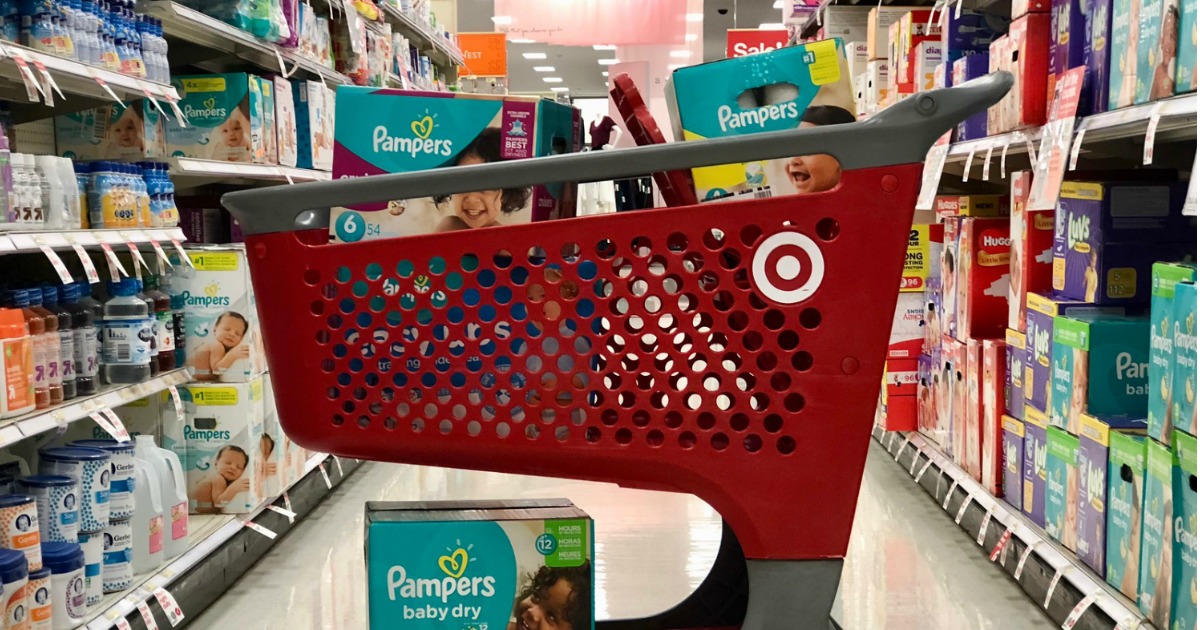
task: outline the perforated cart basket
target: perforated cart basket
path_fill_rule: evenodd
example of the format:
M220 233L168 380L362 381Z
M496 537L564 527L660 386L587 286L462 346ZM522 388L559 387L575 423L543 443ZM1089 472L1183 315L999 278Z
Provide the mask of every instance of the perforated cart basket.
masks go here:
M744 628L824 626L849 539L925 152L935 139L959 121L997 101L1012 81L1007 75L994 75L959 88L920 93L864 123L232 193L223 200L243 227L281 421L287 433L305 447L363 459L584 479L695 494L717 509L735 534L749 568L750 593ZM526 225L343 244L327 244L328 207L565 181L613 179L645 172L820 153L833 154L844 168L839 186L826 193L642 211Z

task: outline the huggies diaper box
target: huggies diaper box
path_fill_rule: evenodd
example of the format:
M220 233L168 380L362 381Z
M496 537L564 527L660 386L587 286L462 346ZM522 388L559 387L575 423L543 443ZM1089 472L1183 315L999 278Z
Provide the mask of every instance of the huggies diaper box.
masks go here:
M1005 340L1007 364L1006 371L1005 402L1005 413L1019 420L1023 419L1024 409L1026 403L1024 390L1025 364L1027 357L1027 339L1025 334L1008 328Z
M1197 624L1197 604L1195 595L1197 550L1196 551L1197 516L1196 476L1197 472L1197 443L1195 437L1176 430L1174 437L1173 499L1176 506L1175 529L1173 540L1173 570L1172 579L1174 586L1170 628L1195 628Z
M1143 501L1139 573L1137 602L1141 611L1159 628L1169 628L1172 597L1172 563L1173 555L1175 515L1182 512L1173 505L1173 486L1172 482L1174 459L1171 447L1148 439L1146 446L1146 462L1145 489Z
M1003 465L1002 496L1006 502L1018 509L1023 509L1023 484L1025 423L1006 414L1003 418Z
M1026 306L1025 296L1029 293L1049 293L1052 287L1053 251L1055 228L1055 210L1029 210L1027 204L1033 177L1032 171L1017 171L1012 174L1012 208L1010 228L1011 244L1009 291L1008 300L1008 328L1025 332Z
M164 118L148 98L130 102L127 107L113 104L55 117L54 122L55 141L58 154L76 161L96 160L100 159L129 161L166 156L166 136Z
M856 116L849 72L840 39L830 39L758 54L675 69L668 86L668 105L677 139L692 140L794 129L802 125L820 126L855 122ZM827 191L838 185L841 171L833 157L819 155L692 169L697 196L702 202L751 196L776 196Z
M1148 319L1105 315L1082 315L1073 317L1061 316L1054 318L1052 362L1051 424L1077 435L1082 414L1087 413L1102 418L1131 418L1142 419L1146 418L1149 323Z
M260 376L248 382L232 384L212 384L196 383L179 387L185 410L184 436L186 448L185 471L188 486L189 508L192 513L246 513L256 508L264 499L262 474L265 463L262 456L263 420L263 384Z
M1111 436L1120 433L1144 435L1146 425L1144 420L1106 421L1087 414L1081 415L1077 463L1079 470L1079 482L1076 500L1078 504L1078 517L1076 533L1076 551L1079 558L1100 575L1105 574L1106 530L1110 478L1109 469Z
M1046 507L1047 426L1048 420L1045 414L1029 405L1025 410L1024 458L1022 498L1022 512L1039 527L1045 527L1046 523L1045 507Z
M955 336L964 341L968 338L998 338L1003 336L1008 316L1007 304L1010 262L1010 228L1008 218L989 218L967 217L962 219L959 237L958 275L956 305L957 310Z
M1176 287L1176 299L1174 303L1173 344L1174 364L1172 368L1172 382L1169 420L1176 431L1183 431L1195 436L1197 427L1196 386L1197 376L1197 288L1194 283L1180 283Z
M186 367L193 378L202 381L245 382L266 371L266 362L260 331L257 309L244 248L237 246L188 247L187 253L194 267L177 262L173 271L172 289L183 296L186 333Z
M1174 427L1170 401L1175 400L1173 390L1175 359L1174 347L1176 326L1175 314L1176 288L1180 283L1194 283L1196 278L1196 267L1191 264L1156 262L1151 271L1150 345L1148 374L1149 394L1147 413L1149 435L1160 442L1166 443ZM1185 332L1185 324L1180 327L1180 332Z
M261 83L257 77L243 73L173 76L172 84L181 95L179 105L187 117L187 126L171 119L166 126L167 153L173 157L184 157L233 162L260 162L265 160L264 125L261 94Z
M1045 531L1073 552L1076 548L1075 539L1077 526L1078 512L1077 496L1079 480L1079 469L1076 462L1080 439L1053 425L1047 429L1046 485L1045 496Z
M1131 599L1137 599L1141 539L1143 498L1145 489L1146 437L1118 432L1109 432L1108 495L1106 514L1105 573L1107 582Z
M594 536L592 519L565 499L474 502L368 502L366 508L366 559L370 628L455 629L471 630L540 627L554 619L558 627L591 630L594 626Z
M567 152L574 146L572 109L541 98L418 92L344 86L337 92L339 114L335 129L334 178L342 179L511 160ZM346 242L524 223L573 215L573 209L560 206L567 186L562 183L484 191L469 191L431 198L403 199L332 210L330 232L334 241ZM464 180L469 182L469 171L463 171Z

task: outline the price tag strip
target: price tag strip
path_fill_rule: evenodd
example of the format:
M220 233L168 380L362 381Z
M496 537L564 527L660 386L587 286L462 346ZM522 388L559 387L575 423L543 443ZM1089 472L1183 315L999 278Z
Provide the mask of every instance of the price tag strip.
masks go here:
M76 253L85 271L85 276L90 284L97 284L100 280L97 270L91 258L81 244L77 243L72 243L72 248Z
M1076 171L1079 156L1086 131L1086 128L1080 128L1077 134L1071 149L1069 164L1069 171Z
M1078 67L1065 72L1056 85L1056 93L1049 122L1042 128L1041 146L1038 154L1037 165L1027 207L1032 210L1052 210L1056 208L1059 194L1068 164L1070 147L1074 133L1075 123L1083 77L1084 67ZM1031 148L1033 142L1026 136Z
M166 589L160 586L154 589L153 594L165 613L173 628L177 626L186 618L184 614L176 600Z
M0 51L6 56L13 59L14 62L18 67L22 82L27 90L27 96L30 102L39 102L42 88L30 68L23 52L18 49L0 45Z
M116 438L117 430L113 426L106 416L105 416L99 411L89 413L89 417L92 419L103 429L110 435Z
M1014 573L1014 579L1019 582L1025 565L1028 559L1038 545L1042 543L1042 539L1037 539L1028 545L1020 557Z
M973 497L968 493L964 499L955 517L955 523L956 525L960 524L969 506L973 501Z
M252 521L245 521L245 526L262 535L273 540L278 536L275 532Z
M89 74L110 98L118 104L124 109L125 105L121 99L104 80L96 69L90 66L85 66Z
M1054 576L1050 582L1044 599L1043 606L1044 609L1048 609L1049 604L1056 589L1063 575L1063 568L1058 568L1055 572Z
M990 561L994 563L1007 548L1013 534L1012 528L1008 527L1003 533L989 556Z
M1148 166L1153 163L1155 138L1157 129L1162 116L1162 112L1167 103L1160 101L1153 108L1150 113L1144 142L1143 153L1143 165Z
M927 155L922 176L922 185L916 206L917 209L928 210L932 209L933 205L941 179L942 174L949 151L948 135L943 137L946 141L940 140L932 147Z
M994 147L993 145L989 145L985 155L982 170L982 178L986 181L990 180L991 163Z
M328 489L332 489L332 485L331 480L326 469L325 463L321 462L319 465L319 469L325 483Z
M119 617L115 622L116 627L120 630L132 630L132 627L124 617Z
M290 524L295 522L296 514L289 509L284 507L277 506L272 504L267 506L267 509L273 511L282 515L288 519Z
M129 274L113 250L109 243L99 243L105 254L108 264L111 280L118 283L122 275L128 277Z
M978 531L976 539L978 545L983 546L985 540L989 525L992 519L994 505L990 505L985 512L984 518L982 520L981 525Z
M1000 162L1000 176L1003 180L1007 178L1006 161L1011 141L1011 137L1006 137L1002 146Z
M1103 591L1096 591L1081 600L1069 614L1061 626L1063 630L1072 630L1084 613L1099 597Z
M968 153L962 177L962 182L968 182L969 180L975 154L975 148L972 146Z
M292 506L288 492L285 490L283 494L283 498L284 504L285 509L294 514Z
M52 266L59 277L62 284L69 284L73 282L73 279L60 256L48 245L40 243L39 248L42 252L49 260Z
M112 409L106 407L100 411L110 422L115 433L111 433L115 439L120 442L127 442L132 439L126 428L121 420Z
M178 389L175 385L170 385L168 389L172 399L177 420L181 422L185 415L184 406Z
M148 273L152 274L155 272L150 267L144 258L136 244L132 240L125 242L133 258L140 267L144 268Z
M942 510L947 510L950 501L959 485L958 480L954 480L944 497L942 505Z
M158 627L153 615L146 601L138 601L136 606L148 630L158 630Z
M46 97L46 106L53 106L53 93L57 93L59 97L65 101L66 98L53 77L49 72L43 62L34 58L33 65L38 71L42 79L42 83Z
M194 264L178 239L171 239L171 243L185 264L195 270L195 266Z

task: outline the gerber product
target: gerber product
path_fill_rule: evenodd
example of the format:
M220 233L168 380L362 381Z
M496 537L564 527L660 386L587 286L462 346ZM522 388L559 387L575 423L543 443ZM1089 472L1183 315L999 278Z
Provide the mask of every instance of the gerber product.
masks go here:
M1012 174L1011 190L1012 208L1010 228L1011 252L1009 272L1008 317L1008 327L1025 333L1026 305L1025 295L1029 293L1047 293L1052 289L1053 255L1055 214L1053 210L1029 210L1027 205L1033 178L1033 171L1017 171Z
M73 478L61 475L35 475L21 478L16 483L16 487L23 494L36 499L36 518L38 522L39 542L77 542L79 519L79 484ZM41 566L31 558L31 567Z
M171 284L172 291L180 295L185 308L183 321L186 331L186 366L190 375L201 381L245 382L264 372L267 366L262 344L255 297L253 292L245 250L240 246L207 246L189 249L187 253L193 265L176 264Z
M19 629L28 627L28 609L26 593L26 588L28 581L29 570L26 558L22 552L6 549L0 549L0 580L2 580L2 590L0 590L0 600L4 601L3 622L3 627Z
M103 554L102 585L104 594L122 591L132 586L133 577L132 558L132 528L129 520L112 520L103 533Z
M101 531L107 528L110 516L109 501L111 474L109 454L101 449L74 447L63 448L57 447L47 447L39 450L39 469L42 474L66 476L80 482L80 514L79 531L88 533Z
M1080 439L1059 428L1051 426L1047 430L1047 441L1045 505L1045 531L1073 552L1076 547L1075 540L1078 515L1077 495L1079 480L1079 469L1076 462Z
M1072 434L1078 434L1081 415L1087 413L1102 418L1145 418L1147 397L1148 319L1099 314L1056 317L1054 321L1052 359L1051 424L1065 429Z
M971 338L998 338L1003 336L1008 312L1007 304L1010 260L1010 232L1008 219L967 217L962 219L959 241L957 297L956 336L961 342Z
M1023 470L1025 465L1024 452L1025 425L1023 421L1006 415L1003 419L1003 445L1002 496L1007 503L1018 509L1023 509Z
M1111 0L1111 27L1108 42L1110 48L1108 82L1108 109L1113 110L1133 105L1137 78L1139 34L1139 9L1142 0Z
M1109 101L1110 51L1115 54L1111 39L1112 33L1114 0L1087 0L1085 15L1088 25L1088 42L1084 52L1085 64L1085 82L1089 87L1089 101L1092 108L1090 113L1101 113L1109 110ZM1080 114L1087 115L1088 110L1080 110Z
M1108 497L1106 514L1105 573L1107 582L1131 599L1137 599L1142 525L1147 440L1143 436L1118 432L1109 432Z
M1046 527L1047 437L1048 419L1044 413L1031 406L1027 406L1025 413L1024 460L1022 498L1022 511L1032 521L1040 527Z
M1027 354L1025 365L1024 387L1026 402L1043 412L1049 412L1052 367L1051 360L1054 320L1058 316L1067 316L1072 317L1099 313L1118 314L1122 312L1120 308L1103 308L1081 302L1070 301L1029 293L1026 298L1027 305L1026 324L1026 342Z
M855 114L850 79L840 39L830 39L749 56L717 61L674 70L669 87L668 103L677 138L692 140L792 129L807 121L811 124L824 125L854 122ZM692 169L697 196L702 201L744 198L748 196L775 196L826 191L837 185L840 175L831 159L824 156L798 156L793 158Z
M1141 531L1140 560L1140 575L1137 600L1140 609L1158 628L1169 628L1172 597L1172 562L1174 531L1174 515L1178 512L1173 505L1172 487L1173 455L1170 447L1148 440L1146 444L1146 465L1145 488L1142 511L1144 520Z
M1135 0L1138 4L1136 75L1134 95L1134 104L1139 104L1172 96L1175 92L1176 59L1179 51L1180 19L1180 0Z
M1090 23L1087 6L1090 0L1052 0L1049 54L1049 69L1047 91L1047 99L1052 102L1056 91L1056 84L1067 71L1086 64L1086 52L1090 45L1089 37ZM1077 111L1082 113L1091 112L1089 76L1085 69Z
M980 372L981 385L979 390L982 396L981 415L981 483L994 495L998 495L1002 489L1003 467L1003 427L1006 349L1005 340L993 339L982 340L982 368Z
M335 128L334 179L342 179L520 159L568 152L574 145L572 109L535 97L413 92L375 88L343 87L337 94L340 116ZM562 203L567 186L561 184L464 193L426 198L399 200L332 209L330 234L334 240L344 242L525 223L573 215ZM364 118L362 111L377 112Z
M1181 282L1176 287L1176 299L1174 303L1174 339L1173 346L1174 360L1170 406L1170 416L1166 419L1174 428L1195 435L1197 426L1196 393L1197 369L1197 293L1195 284Z
M81 533L79 539L80 546L84 553L85 563L85 569L84 576L87 607L97 606L103 600L102 575L103 557L104 553L103 532L96 532L88 534Z
M1179 94L1197 90L1197 0L1180 0L1179 5L1180 10L1178 40L1177 38L1178 52L1176 59L1175 92Z
M1172 568L1173 596L1170 628L1196 628L1196 608L1192 587L1196 582L1196 569L1197 499L1196 495L1197 451L1196 437L1176 430L1174 434L1173 500L1178 516L1174 518L1175 534L1172 539Z
M277 76L273 79L275 106L274 116L278 151L278 163L282 166L296 167L298 158L297 127L297 116L295 102L295 95L291 84L285 77Z
M958 86L968 81L987 75L989 71L989 56L987 52L968 55L952 61L952 86ZM958 124L955 139L959 141L974 140L988 136L987 121L988 113L984 111L973 115Z
M1056 296L1099 304L1144 304L1150 301L1150 270L1154 262L1162 257L1182 257L1195 249L1194 228L1187 227L1186 219L1180 213L1186 184L1150 184L1083 182L1064 182L1060 195L1058 214L1061 229L1055 231L1053 285Z
M54 122L54 131L57 153L77 162L91 160L123 160L127 161L167 157L166 124L163 117L149 99L141 99L122 106L115 103L55 117Z
M1106 421L1085 413L1081 418L1079 436L1079 449L1076 463L1079 470L1079 484L1075 499L1077 504L1078 518L1076 530L1076 551L1078 556L1099 575L1105 572L1106 531L1109 485L1114 482L1109 478L1110 437L1118 432L1143 436L1146 426L1143 420Z
M1023 333L1009 329L1006 333L1005 341L1007 357L1005 397L1005 410L1007 414L1019 420L1023 419L1025 402L1025 366L1027 358L1027 336Z
M575 628L591 628L594 624L593 588L594 539L592 522L588 515L564 500L527 500L476 502L368 502L366 509L366 553L370 628L449 628L505 628L513 618L521 625L530 625L545 607L563 611L563 623ZM567 585L539 591L541 584ZM441 588L429 589L429 583L441 584Z
M42 548L46 568L50 570L51 602L53 606L53 630L68 630L76 627L82 623L88 612L86 584L86 559L82 548L78 544L64 543L45 543Z
M1030 13L1016 19L1011 23L1008 35L999 38L991 43L989 55L989 72L1006 71L1012 73L1014 80L1013 86L1003 99L988 111L988 132L993 135L1024 128L1040 126L1046 122L1047 106L1047 80L1049 64L1050 18L1049 13Z
M29 630L52 630L53 605L51 601L51 571L49 567L44 567L36 570L30 570L26 591L29 625Z
M167 149L171 157L188 157L230 162L254 162L259 155L264 155L261 91L257 77L243 73L172 76L172 85L178 90L181 99L179 104L187 117L187 127L177 121L168 121L166 127Z
M334 94L320 81L297 80L292 82L293 93L296 115L298 155L296 165L300 168L328 171L332 170L334 151L334 121L335 103Z
M29 564L36 569L41 567L42 563L40 551L40 533L38 513L38 503L33 496L10 494L0 496L0 547L24 553Z
M109 494L109 504L110 518L121 520L129 519L134 513L134 494L136 485L134 455L136 445L131 441L119 442L112 439L98 439L96 440L81 440L69 443L67 447L77 447L98 449L107 452L110 457L110 468L111 474Z
M1151 273L1151 313L1149 363L1147 379L1149 385L1147 414L1149 435L1160 442L1166 443L1174 427L1171 404L1174 399L1172 386L1174 381L1176 322L1175 317L1176 287L1181 283L1194 283L1197 269L1191 264L1158 262L1154 264ZM1180 326L1180 332L1186 332L1186 322Z
M261 472L264 465L261 448L263 432L263 386L261 377L254 377L250 382L231 384L191 384L180 389L186 411L185 437L187 460L185 464L190 509L191 513L245 513L257 507L263 501Z

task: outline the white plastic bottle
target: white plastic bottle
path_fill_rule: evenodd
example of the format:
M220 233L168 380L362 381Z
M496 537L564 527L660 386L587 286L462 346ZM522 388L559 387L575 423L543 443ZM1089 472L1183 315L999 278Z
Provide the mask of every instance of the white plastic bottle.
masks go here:
M131 520L132 534L132 568L135 575L157 570L164 561L165 522L160 477L156 466L149 461L140 457L135 455L136 477L134 497L135 512Z
M67 206L65 225L65 229L82 229L82 213L81 196L82 192L79 188L73 161L69 158L61 157L54 158L59 180L62 186Z
M143 435L136 436L136 457L150 462L155 467L160 481L164 522L164 561L173 560L188 549L188 499L184 471L177 455L171 451L157 446L152 435Z
M62 230L67 228L68 202L65 190L59 172L58 159L54 156L35 156L36 169L41 179L40 193L45 214L44 228L50 230Z

